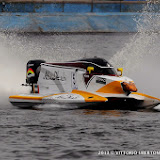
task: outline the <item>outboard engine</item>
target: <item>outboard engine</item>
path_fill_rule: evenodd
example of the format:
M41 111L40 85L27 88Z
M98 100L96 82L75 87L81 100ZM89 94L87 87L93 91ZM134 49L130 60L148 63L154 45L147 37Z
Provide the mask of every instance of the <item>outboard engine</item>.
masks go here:
M40 65L41 63L45 63L45 61L43 60L30 60L29 62L28 60L27 67L26 82L26 83L31 84L32 84L32 85L37 83L40 71Z

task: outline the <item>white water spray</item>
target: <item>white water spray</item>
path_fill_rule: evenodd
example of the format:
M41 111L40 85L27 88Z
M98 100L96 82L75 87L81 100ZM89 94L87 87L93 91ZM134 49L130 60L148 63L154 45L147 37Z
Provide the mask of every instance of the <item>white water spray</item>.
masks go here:
M124 69L124 74L133 78L140 92L145 92L143 93L149 94L153 96L160 97L160 87L159 83L160 77L159 71L160 65L159 61L160 57L160 48L159 46L160 34L157 32L160 27L160 16L155 13L150 13L145 11L148 10L153 11L151 6L149 2L148 4L149 5L145 7L140 17L137 21L137 27L139 32L134 35L125 45L120 51L111 58L110 62L114 64L115 64L116 67L123 67Z
M48 62L59 61L72 60L69 58L75 59L78 57L77 54L75 54L77 50L74 49L68 41L69 46L63 45L64 37L53 36L53 40L45 36L38 35L29 35L25 34L25 35L10 34L0 33L0 56L1 60L0 67L0 101L5 101L7 100L9 95L22 93L26 92L30 92L29 91L26 87L21 87L21 83L25 83L26 68L26 64L29 60L34 59L43 59L47 61ZM83 51L82 49L81 51L77 51L82 53ZM65 44L66 44L66 37L65 39ZM43 39L41 41L41 38L45 38ZM81 53L80 56L82 55Z
M0 98L1 104L4 100L5 101L8 99L9 93L17 93L21 90L20 83L21 85L24 81L25 80L21 78L24 76L25 76L24 69L25 66L22 65L24 65L22 59L20 55L17 55L17 52L9 47L7 47L7 43L6 43L8 40L7 36L3 34L1 34L0 37L0 42L1 40L0 47L0 57L1 61L0 66L0 80L1 78L0 87Z

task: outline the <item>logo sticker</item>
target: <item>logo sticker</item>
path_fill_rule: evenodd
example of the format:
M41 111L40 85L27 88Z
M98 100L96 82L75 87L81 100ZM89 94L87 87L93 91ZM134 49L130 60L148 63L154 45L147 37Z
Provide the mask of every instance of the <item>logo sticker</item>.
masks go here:
M72 89L78 89L77 83L76 80L76 74L72 72L71 74L72 78L71 76L72 82Z
M32 68L29 68L27 71L27 77L34 77L35 75L35 74Z
M54 71L54 73L50 72L51 71L46 71L44 76L43 79L48 80L54 80L52 81L56 80L61 81L66 81L66 77L64 76L60 76L59 73L60 72Z
M106 84L106 79L105 78L97 77L96 82L96 83L105 84Z
M63 99L61 100L66 99L73 99L71 100L76 99L78 99L78 96L73 94L61 94L63 95L58 95L53 98L58 99Z

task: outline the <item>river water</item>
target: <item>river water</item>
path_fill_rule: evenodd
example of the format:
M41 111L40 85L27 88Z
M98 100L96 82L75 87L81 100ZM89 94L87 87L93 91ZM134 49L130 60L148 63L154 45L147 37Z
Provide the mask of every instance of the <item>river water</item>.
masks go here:
M40 106L36 109L32 110L26 109L20 109L12 106L8 101L8 96L14 94L27 91L19 85L25 82L26 66L27 61L31 59L44 59L49 62L58 61L74 60L79 58L96 56L104 58L110 61L116 67L124 67L124 75L131 77L135 82L139 90L144 93L154 96L159 97L159 92L160 88L159 83L159 53L160 49L159 45L160 37L159 33L141 33L135 34L131 33L89 34L69 34L59 35L41 34L37 35L33 34L8 34L0 33L0 55L1 59L0 68L1 73L0 76L1 80L0 89L1 102L0 107L0 151L1 159L6 160L28 160L32 159L36 160L65 159L63 160L74 159L80 159L84 160L91 159L139 159L159 159L159 154L149 154L145 155L140 153L140 151L160 151L159 147L160 141L160 115L158 111L103 110L97 110L79 109L75 106L70 107L66 105L48 105ZM134 151L135 155L126 155L122 154L116 155L117 153L105 155L106 154L99 155L99 152L106 151L118 151Z

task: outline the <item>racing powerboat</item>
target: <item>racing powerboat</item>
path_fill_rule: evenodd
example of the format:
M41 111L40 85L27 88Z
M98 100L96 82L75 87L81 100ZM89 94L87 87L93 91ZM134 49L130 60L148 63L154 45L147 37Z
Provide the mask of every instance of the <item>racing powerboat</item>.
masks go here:
M137 92L137 89L133 80L127 77L123 76L122 77L123 69L118 67L117 72L114 68L109 62L104 59L95 57L93 58L88 58L72 61L60 63L47 63L42 60L30 60L27 64L26 84L24 86L31 87L31 93L25 94L13 95L9 97L9 100L13 105L21 107L31 107L36 105L47 104L61 104L76 105L80 107L91 107L99 109L113 109L117 108L122 109L152 108L160 104L160 99L141 93Z

